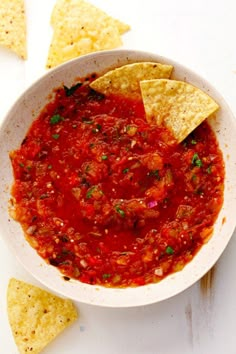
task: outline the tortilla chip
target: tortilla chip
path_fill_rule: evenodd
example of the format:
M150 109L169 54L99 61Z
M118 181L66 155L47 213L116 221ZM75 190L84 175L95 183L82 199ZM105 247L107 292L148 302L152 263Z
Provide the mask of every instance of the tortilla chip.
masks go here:
M57 1L53 9L51 16L51 24L53 28L57 28L59 23L60 24L65 21L67 21L67 18L70 18L74 16L76 11L79 14L76 16L80 16L79 8L84 1L78 0L57 0ZM111 23L118 28L119 34L121 35L130 30L130 26L127 24L117 19L108 16L108 15L106 16L110 18ZM92 5L87 3L86 5L88 9L93 9L90 11L94 11L94 9L96 9L96 11L102 12L99 9Z
M0 3L0 44L15 52L17 55L23 59L27 59L26 40L26 22L25 13L24 0L1 0Z
M152 79L165 78L169 78L171 74L173 67L170 65L164 65L159 63L151 62L139 62L126 65L115 69L108 72L91 83L90 87L95 90L106 95L112 94L123 95L127 97L134 98L141 98L141 94L139 82L146 79L148 80Z
M77 313L73 303L69 300L60 298L44 290L32 285L16 279L12 278L9 283L8 287L7 298L8 316L14 339L20 353L22 354L28 353L35 354L40 353L47 344L53 340L56 336L77 319Z
M54 67L66 61L79 56L93 52L104 50L112 49L122 46L122 41L120 35L129 29L129 26L116 19L109 16L101 10L83 0L57 0L56 4L53 10L51 18L51 23L54 29L53 36L49 50L46 67L49 68Z
M173 80L160 79L158 80L147 80L140 82L141 91L145 109L147 121L159 125L163 123L173 134L178 143L182 141L199 125L208 117L216 111L219 107L217 103L203 91L185 82Z

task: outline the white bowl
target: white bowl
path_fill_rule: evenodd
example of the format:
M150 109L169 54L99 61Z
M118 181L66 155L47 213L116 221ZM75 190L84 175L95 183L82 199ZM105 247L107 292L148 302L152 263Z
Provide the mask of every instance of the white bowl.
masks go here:
M181 292L197 281L211 268L221 255L232 235L236 224L235 212L236 208L236 175L235 171L236 157L234 140L236 135L236 122L229 108L222 97L210 84L193 72L172 60L153 54L129 50L115 50L95 53L81 57L66 63L50 71L28 89L16 102L3 121L0 132L0 169L1 173L0 184L1 197L0 202L0 232L14 254L28 271L43 284L54 291L72 299L82 302L96 305L114 307L128 307L149 304L163 300ZM214 227L213 235L207 244L203 246L191 262L181 271L170 275L160 282L135 288L108 288L85 284L75 280L65 281L59 271L54 267L47 264L25 240L20 224L10 219L8 212L8 202L10 198L10 187L13 181L12 170L8 152L19 147L31 123L48 101L48 96L54 88L62 85L71 86L77 77L83 77L94 72L103 72L108 69L135 61L154 61L174 65L173 78L186 81L205 91L217 101L221 108L215 119L209 121L217 136L224 157L226 173L225 180L224 203Z

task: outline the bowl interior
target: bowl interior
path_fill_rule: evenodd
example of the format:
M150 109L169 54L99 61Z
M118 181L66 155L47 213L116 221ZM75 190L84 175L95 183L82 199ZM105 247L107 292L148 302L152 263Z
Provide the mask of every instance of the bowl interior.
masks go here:
M234 151L234 137L236 133L236 122L230 110L221 95L206 81L188 69L173 61L157 55L141 52L125 50L113 50L115 51L99 52L76 59L64 64L48 73L29 88L16 102L3 121L0 132L0 167L1 171L0 184L1 197L0 202L0 233L9 246L13 253L30 273L46 286L56 292L81 302L103 306L118 307L127 307L148 304L166 299L184 290L203 276L214 264L220 256L232 236L236 222L234 211L236 207L236 174L234 173L236 164L236 155ZM62 276L55 267L48 265L39 257L34 249L26 242L20 225L10 218L8 212L8 204L10 196L10 188L13 181L12 170L9 158L9 152L20 145L32 121L48 101L48 97L54 88L63 85L70 86L74 83L76 78L83 77L94 72L101 73L111 68L138 61L156 61L162 63L174 65L173 78L189 82L205 91L217 101L221 107L215 118L210 119L209 122L216 134L224 157L226 174L225 180L224 203L214 227L214 232L212 237L189 264L180 272L171 275L158 283L135 288L113 289L89 285L74 280L64 281Z

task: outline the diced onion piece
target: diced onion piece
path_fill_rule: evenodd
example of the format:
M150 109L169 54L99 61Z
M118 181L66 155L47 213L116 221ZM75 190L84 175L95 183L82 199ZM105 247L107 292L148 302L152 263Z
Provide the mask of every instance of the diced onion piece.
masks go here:
M88 262L87 264L86 260L82 259L80 262L80 265L84 268L86 268L88 266Z
M154 274L158 276L163 276L163 269L160 267L159 267L154 270Z

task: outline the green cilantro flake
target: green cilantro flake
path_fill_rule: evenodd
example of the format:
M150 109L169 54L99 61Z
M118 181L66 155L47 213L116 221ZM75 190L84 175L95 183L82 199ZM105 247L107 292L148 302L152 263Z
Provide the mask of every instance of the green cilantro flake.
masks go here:
M153 170L148 172L148 176L150 176L154 177L158 180L160 180L160 178L159 171L157 170Z
M86 124L93 124L93 121L86 117L82 117L82 122Z
M116 205L115 208L116 212L123 218L125 217L125 213L124 210L120 209L119 205Z
M195 165L198 167L202 167L202 161L200 159L195 161Z
M53 133L52 138L56 140L59 139L60 135L58 134L54 134Z
M19 166L23 168L24 167L24 163L20 162L19 165Z
M125 168L125 170L124 168L122 172L125 174L129 172L129 168Z
M102 155L101 159L103 160L107 160L108 158L108 156L106 155Z
M197 143L197 141L193 139L192 138L191 143L192 145L196 145Z
M50 118L50 124L53 125L54 125L64 120L64 118L58 114L54 115Z
M111 277L111 274L107 273L104 273L102 276L103 279L107 279Z
M210 165L207 169L207 173L210 174L212 173L212 169Z
M193 158L192 156L192 161L191 161L193 165L198 167L202 167L203 164L197 153L194 153Z
M96 186L91 187L88 191L87 190L86 197L87 199L91 198L94 190L96 189Z
M174 252L173 248L171 246L167 246L165 252L166 250L166 252L168 255L172 255Z
M87 191L86 196L86 198L89 199L92 197L96 199L98 198L98 199L105 194L103 192L101 189L99 189L97 185L96 185L92 187Z

